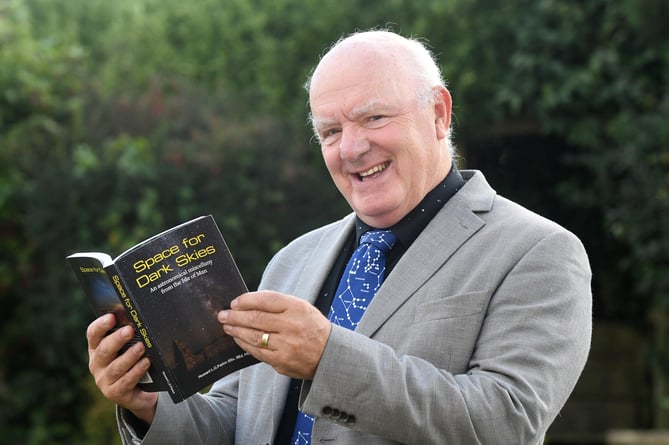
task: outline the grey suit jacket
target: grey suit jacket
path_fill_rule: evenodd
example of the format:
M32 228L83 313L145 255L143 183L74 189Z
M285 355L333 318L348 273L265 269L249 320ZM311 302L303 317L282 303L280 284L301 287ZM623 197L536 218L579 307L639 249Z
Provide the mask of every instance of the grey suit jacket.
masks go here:
M442 209L409 248L386 279L355 332L334 326L313 381L304 383L301 393L301 410L316 416L312 444L539 444L576 383L588 355L591 333L591 273L584 247L574 235L557 225L497 195L479 171L463 171L466 184ZM160 395L155 419L142 444L271 444L280 420L290 380L261 363L219 381L207 395L196 395L176 406L166 396ZM261 288L281 291L314 302L333 262L353 229L354 216L350 216L294 240L273 258L262 277ZM139 443L124 419L124 413L119 410L119 423L125 443Z

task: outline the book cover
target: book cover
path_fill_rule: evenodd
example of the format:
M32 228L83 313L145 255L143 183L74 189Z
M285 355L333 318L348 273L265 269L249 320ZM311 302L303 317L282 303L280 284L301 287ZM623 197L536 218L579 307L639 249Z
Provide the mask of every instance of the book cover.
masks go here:
M106 254L102 253L91 252L68 256L68 260L87 296L90 304L96 317L112 312L116 318L116 326L108 332L110 333L126 325L133 325L111 281L104 268L104 264L109 264L113 260ZM167 391L168 389L161 379L154 378L155 368L152 367L138 384L143 390L152 392L159 391ZM143 341L137 331L135 337L120 350L121 354L134 343Z
M218 311L228 308L232 299L248 290L213 218L209 215L194 219L159 234L131 248L112 260L109 255L93 252L76 253L67 257L97 313L115 312L119 326L128 322L134 325L137 335L136 341L143 341L152 364L141 385L147 391L167 391L175 403L205 388L224 376L258 361L240 348L231 337L224 333L216 317Z

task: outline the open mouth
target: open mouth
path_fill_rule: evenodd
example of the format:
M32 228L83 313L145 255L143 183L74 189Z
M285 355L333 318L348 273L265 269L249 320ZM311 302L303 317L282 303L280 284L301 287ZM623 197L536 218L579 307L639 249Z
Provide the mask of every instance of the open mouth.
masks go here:
M385 163L377 165L365 171L358 173L358 176L361 181L365 181L366 180L371 179L377 176L382 172L389 166L390 162L385 162Z

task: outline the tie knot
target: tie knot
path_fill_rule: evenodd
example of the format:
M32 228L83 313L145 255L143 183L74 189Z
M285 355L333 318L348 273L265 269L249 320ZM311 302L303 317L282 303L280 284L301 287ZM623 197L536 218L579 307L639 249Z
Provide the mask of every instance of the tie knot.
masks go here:
M372 244L385 253L388 253L391 248L393 247L397 240L394 234L389 230L374 230L364 233L361 237L360 244Z

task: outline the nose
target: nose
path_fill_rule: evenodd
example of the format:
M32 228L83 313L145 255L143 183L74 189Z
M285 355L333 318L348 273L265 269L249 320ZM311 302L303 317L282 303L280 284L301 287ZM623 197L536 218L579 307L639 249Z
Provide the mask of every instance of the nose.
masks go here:
M355 161L358 159L370 149L370 144L365 132L363 129L352 127L346 127L342 129L342 132L339 146L340 158L345 161Z

